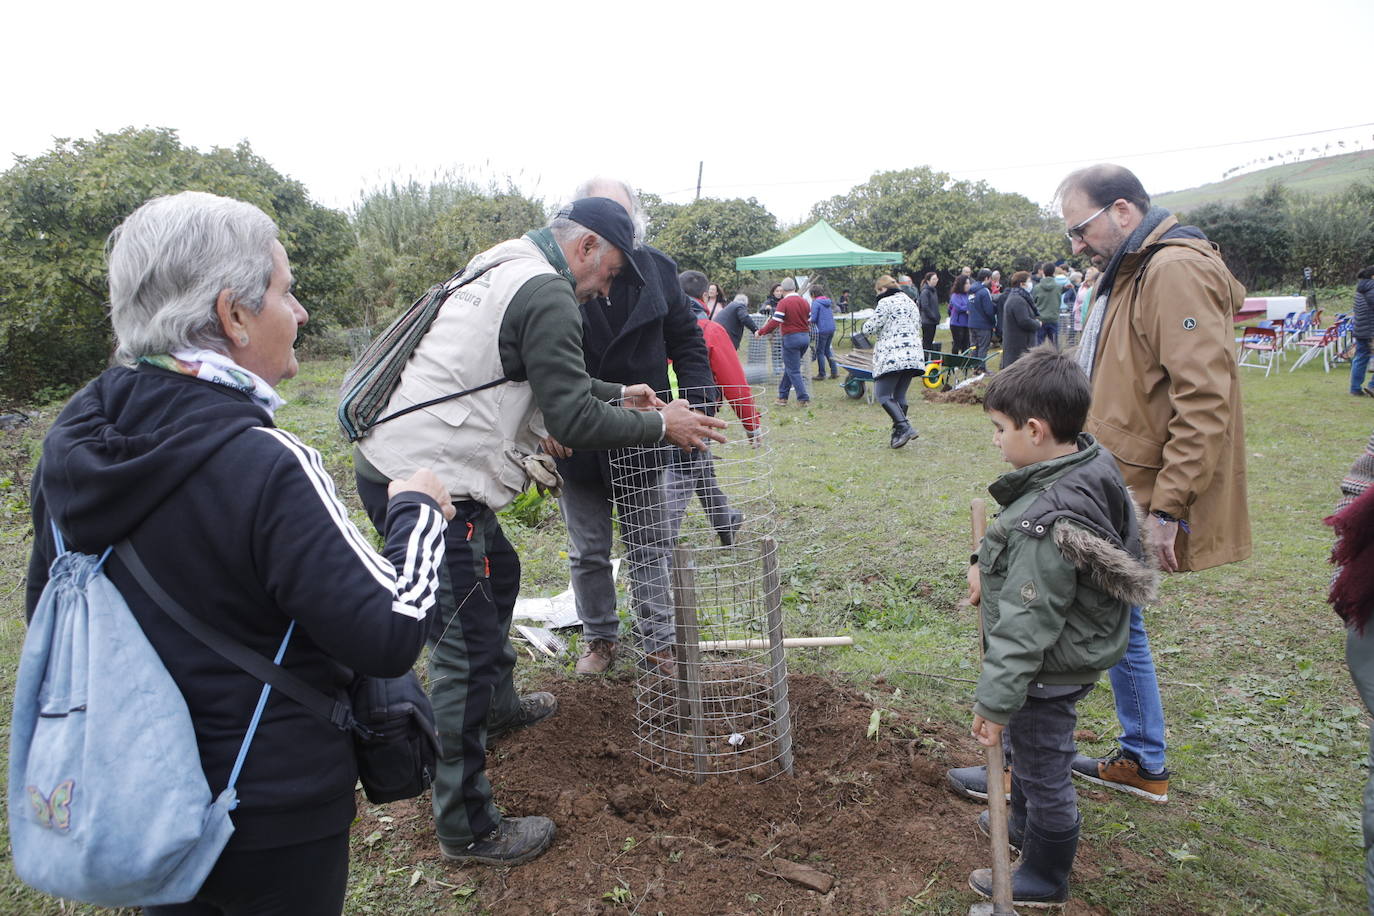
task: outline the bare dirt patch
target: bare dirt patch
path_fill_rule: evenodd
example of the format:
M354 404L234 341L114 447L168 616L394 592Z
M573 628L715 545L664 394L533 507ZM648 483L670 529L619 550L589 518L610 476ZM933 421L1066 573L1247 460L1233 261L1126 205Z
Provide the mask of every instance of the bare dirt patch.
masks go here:
M635 755L633 685L629 680L559 680L543 685L558 694L561 709L555 718L498 742L488 760L498 803L511 815L540 814L553 817L560 830L551 851L519 869L448 868L451 883L478 885L476 895L491 913L513 914L633 912L677 916L744 913L835 914L916 913L935 896L966 890L969 871L989 864L988 848L973 826L980 807L956 797L943 786L946 767L974 762L972 749L944 760L940 747L965 748L969 742L958 728L921 722L913 715L885 720L877 741L866 737L873 701L851 687L817 676L794 676L790 682L795 734L795 775L761 782L751 777L712 777L703 785L651 768ZM416 859L440 864L426 797L380 809L360 804L359 837L378 829L377 815L390 816L389 829L407 834ZM1101 873L1097 851L1084 844L1075 877L1090 880ZM1064 912L1078 916L1103 911L1073 900Z

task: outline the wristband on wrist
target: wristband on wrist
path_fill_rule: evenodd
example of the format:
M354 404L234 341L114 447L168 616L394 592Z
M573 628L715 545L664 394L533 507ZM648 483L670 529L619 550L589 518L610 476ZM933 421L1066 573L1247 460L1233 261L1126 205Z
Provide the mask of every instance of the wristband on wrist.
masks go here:
M1187 521L1173 516L1161 510L1152 510L1150 514L1157 519L1159 524L1163 526L1170 524L1177 524L1181 530L1187 533L1191 533L1191 529Z

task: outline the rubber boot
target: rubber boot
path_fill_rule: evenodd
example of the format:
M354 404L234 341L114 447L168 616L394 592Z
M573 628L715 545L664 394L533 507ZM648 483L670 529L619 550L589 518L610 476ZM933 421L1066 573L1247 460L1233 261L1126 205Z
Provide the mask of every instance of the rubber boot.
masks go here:
M893 426L890 444L893 449L900 448L917 435L899 406L894 402L885 402L882 406L892 419Z
M1020 855L1025 839L1025 820L1023 815L1019 820L1013 812L1008 812L1008 844L1014 857ZM985 810L979 814L976 823L979 833L987 839L991 840L991 817L989 811Z
M1081 815L1078 821L1070 830L1059 832L1043 831L1032 823L1027 823L1020 865L1013 870L1012 879L1013 906L1044 907L1065 903L1069 898L1069 878L1078 845L1081 826ZM978 869L970 875L969 884L974 891L985 897L992 897L992 869Z

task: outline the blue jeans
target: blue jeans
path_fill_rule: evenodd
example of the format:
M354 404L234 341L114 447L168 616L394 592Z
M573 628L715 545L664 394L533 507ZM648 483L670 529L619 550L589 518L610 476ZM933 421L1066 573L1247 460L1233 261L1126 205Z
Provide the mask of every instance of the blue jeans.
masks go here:
M1114 696L1115 707L1123 732L1119 738L1122 748L1135 756L1146 770L1158 772L1166 768L1165 753L1164 714L1148 637L1144 629L1142 607L1133 605L1130 610L1130 625L1128 645L1124 657L1108 673Z
M826 373L826 363L829 362L829 374L833 379L837 374L837 367L832 348L832 341L834 336L833 332L818 332L815 350L815 356L818 362L817 375L823 377Z
M1352 358L1351 369L1350 389L1352 394L1358 394L1364 386L1371 354L1371 338L1356 338L1355 343L1355 350Z
M795 387L799 403L809 402L809 394L805 385L803 373L801 369L804 354L810 343L809 333L805 332L796 332L782 336L782 350L784 373L779 386L778 399L786 401L790 392Z
M1041 344L1048 340L1058 349L1058 323L1042 323L1036 334L1036 341L1037 345Z

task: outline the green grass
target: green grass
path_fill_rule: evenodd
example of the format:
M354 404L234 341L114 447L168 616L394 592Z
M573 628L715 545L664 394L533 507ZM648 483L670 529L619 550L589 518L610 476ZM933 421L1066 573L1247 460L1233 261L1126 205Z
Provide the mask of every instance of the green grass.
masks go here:
M1084 798L1085 835L1104 866L1074 888L1077 898L1111 913L1352 913L1362 909L1359 812L1368 743L1368 719L1344 669L1342 630L1322 599L1330 576L1328 530L1320 523L1335 501L1336 485L1374 428L1374 401L1347 396L1345 365L1326 375L1318 365L1269 377L1248 371L1244 384L1254 556L1242 564L1169 578L1147 616L1163 686L1174 775L1170 805L1159 807L1098 792ZM771 410L774 488L789 634L852 634L854 648L790 655L794 670L828 670L861 684L880 676L900 689L903 712L963 727L969 716L972 677L976 676L975 619L958 606L969 547L969 501L1004 469L991 445L991 428L978 407L913 402L912 418L921 436L899 452L887 448L888 424L878 408L845 397L835 382L816 383L813 407ZM387 825L374 837L357 839L346 912L380 914L485 912L503 880L494 872L459 879L427 857L432 854ZM28 545L26 481L41 430L56 408L44 408L37 426L0 435L0 694L7 708L22 634L22 588ZM291 403L279 414L281 423L321 449L359 523L365 521L352 493L347 446L338 438L332 414L341 362L312 362L282 390ZM551 594L566 586L565 541L557 515L548 507L507 528L523 557L526 594ZM0 913L95 913L95 909L60 905L22 888L6 864L0 866ZM1081 727L1103 737L1089 749L1105 752L1117 727L1106 682L1081 704ZM904 911L966 913L970 896L933 888ZM968 759L977 751L971 742L941 750Z

